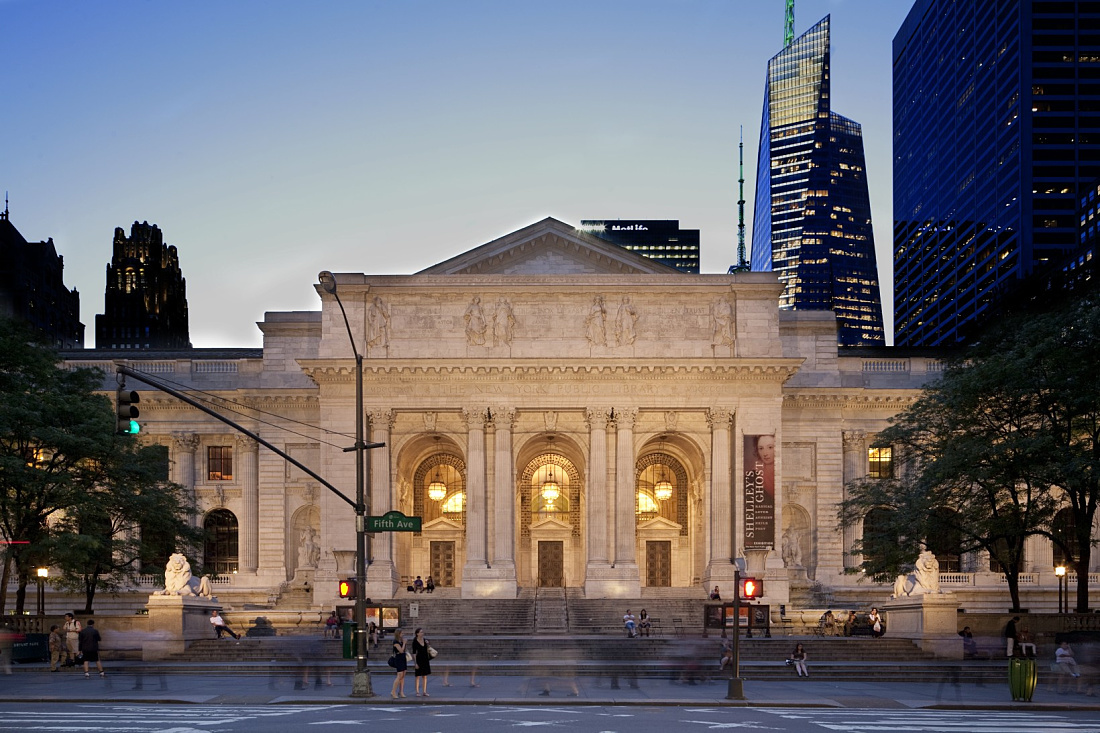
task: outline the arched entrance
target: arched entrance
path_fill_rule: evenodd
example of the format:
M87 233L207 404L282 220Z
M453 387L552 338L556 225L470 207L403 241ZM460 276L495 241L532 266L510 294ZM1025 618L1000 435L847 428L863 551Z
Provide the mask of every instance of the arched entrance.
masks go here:
M212 510L204 520L205 539L204 548L203 574L226 575L236 573L239 567L239 541L238 520L232 512L223 508Z
M581 536L581 511L582 479L574 463L557 452L548 451L538 455L527 463L518 480L519 508L519 548L517 560L517 579L520 585L540 587L563 587L578 585L583 576L584 558Z

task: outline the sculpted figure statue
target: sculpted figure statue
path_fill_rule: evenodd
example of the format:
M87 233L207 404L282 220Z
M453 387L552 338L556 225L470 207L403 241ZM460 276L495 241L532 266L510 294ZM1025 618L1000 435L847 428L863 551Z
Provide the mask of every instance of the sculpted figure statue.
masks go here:
M939 564L932 552L926 549L920 553L912 573L899 575L895 583L893 597L898 598L905 596L940 593L939 578Z
M732 304L725 298L721 298L712 305L711 312L713 325L712 346L732 346L734 342L734 313Z
M632 305L630 296L623 296L622 300L616 315L616 333L618 346L632 345L636 339L636 332L635 327L638 317L636 308Z
M513 329L517 322L510 303L506 298L500 297L497 302L495 310L493 328L494 346L505 345L510 345L513 335Z
M298 568L316 568L319 560L319 546L316 542L316 532L311 526L301 532L301 542L299 547Z
M469 345L484 345L487 327L487 323L480 302L480 297L475 296L464 313L465 329Z
M165 589L158 594L163 595L198 596L212 598L211 587L208 575L201 578L193 578L190 565L182 553L175 553L170 556L165 569Z
M390 332L390 313L380 296L375 296L368 312L367 321L367 345L372 346L388 347Z
M606 345L606 310L604 304L603 296L596 295L594 299L588 315L585 320L585 334L590 343L594 345L602 346Z
M781 551L781 556L787 568L802 568L801 533L789 527L783 532Z

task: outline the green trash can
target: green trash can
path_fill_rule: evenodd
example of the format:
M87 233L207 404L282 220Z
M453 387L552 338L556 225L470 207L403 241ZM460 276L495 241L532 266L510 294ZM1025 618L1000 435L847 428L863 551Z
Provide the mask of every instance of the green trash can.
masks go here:
M353 622L344 622L341 627L342 641L342 657L345 659L352 659L356 658L356 636L357 624Z
M1013 658L1009 662L1009 684L1013 701L1023 701L1030 702L1037 684L1037 665L1034 659Z

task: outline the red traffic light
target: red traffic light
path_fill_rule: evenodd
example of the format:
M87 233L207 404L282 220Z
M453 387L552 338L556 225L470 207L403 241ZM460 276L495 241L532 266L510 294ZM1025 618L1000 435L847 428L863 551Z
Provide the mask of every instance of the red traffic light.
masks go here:
M758 599L763 596L763 583L755 578L741 578L739 582L739 591L741 599L750 600Z
M339 596L344 599L355 598L357 595L357 583L356 579L346 579L339 582Z

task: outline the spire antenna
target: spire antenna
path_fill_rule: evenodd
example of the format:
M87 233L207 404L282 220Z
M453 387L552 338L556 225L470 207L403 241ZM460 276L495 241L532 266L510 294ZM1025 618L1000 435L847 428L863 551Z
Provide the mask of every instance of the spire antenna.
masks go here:
M790 46L794 39L794 0L786 0L784 20L784 47Z

